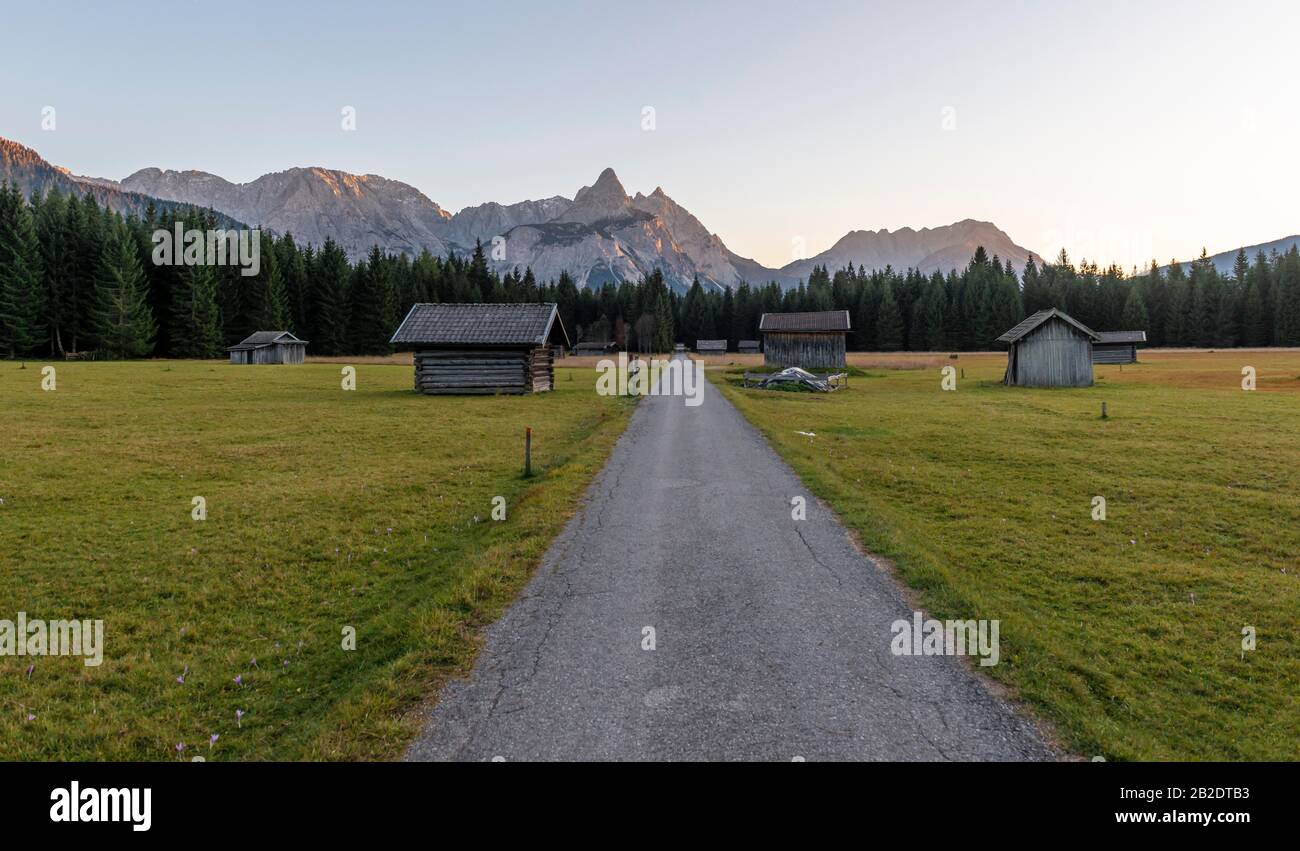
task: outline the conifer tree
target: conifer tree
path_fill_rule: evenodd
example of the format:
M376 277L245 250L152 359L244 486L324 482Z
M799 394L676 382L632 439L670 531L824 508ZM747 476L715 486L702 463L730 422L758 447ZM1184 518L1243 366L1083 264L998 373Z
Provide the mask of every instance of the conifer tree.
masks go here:
M894 297L891 284L886 282L883 288L877 316L877 344L882 351L895 351L902 347L904 330L902 317Z
M212 268L206 265L182 266L178 291L173 295L171 325L172 354L177 357L201 359L219 357L223 349L223 332L217 294L217 281Z
M46 343L46 302L41 269L41 250L32 213L19 191L5 186L0 188L0 352L11 357L31 355Z
M147 302L145 277L134 240L125 224L119 222L112 230L104 247L96 280L96 304L94 316L98 346L108 357L119 358L145 357L152 352L157 327Z

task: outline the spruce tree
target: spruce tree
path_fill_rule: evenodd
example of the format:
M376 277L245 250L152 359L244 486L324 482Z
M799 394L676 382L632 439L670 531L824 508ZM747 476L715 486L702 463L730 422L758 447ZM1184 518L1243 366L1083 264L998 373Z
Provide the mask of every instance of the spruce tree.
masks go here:
M1148 326L1148 314L1145 302L1137 285L1130 285L1129 292L1124 304L1121 322L1125 330L1146 330Z
M96 305L94 316L98 346L108 357L119 358L145 357L152 351L157 327L146 298L146 280L133 237L124 224L120 223L112 229L104 248L96 279Z
M0 186L0 347L0 351L11 357L31 355L46 343L46 303L41 266L40 246L32 213L18 190Z
M352 292L350 316L351 352L359 354L387 354L393 350L389 341L393 331L392 315L394 311L392 285L387 260L376 246L371 249L367 262L357 266Z
M217 282L212 267L205 265L183 266L178 291L173 295L171 335L173 353L176 357L202 359L218 357L222 354L223 332L217 294Z
M894 298L891 284L887 281L884 285L878 310L877 323L877 344L882 351L896 351L902 347L904 330L902 317L898 306Z

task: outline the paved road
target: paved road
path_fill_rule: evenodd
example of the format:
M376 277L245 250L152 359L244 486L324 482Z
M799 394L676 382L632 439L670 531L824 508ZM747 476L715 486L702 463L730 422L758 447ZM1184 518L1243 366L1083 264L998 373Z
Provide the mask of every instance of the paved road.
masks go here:
M450 684L406 758L414 760L792 760L1014 760L1054 758L1035 731L952 657L892 656L890 623L912 615L890 577L852 547L843 528L809 495L806 520L791 519L791 497L808 493L791 470L723 396L706 381L704 403L695 408L674 397L644 398L581 509L549 550L538 573L517 601L491 629L471 679ZM655 628L656 650L641 649L646 625Z

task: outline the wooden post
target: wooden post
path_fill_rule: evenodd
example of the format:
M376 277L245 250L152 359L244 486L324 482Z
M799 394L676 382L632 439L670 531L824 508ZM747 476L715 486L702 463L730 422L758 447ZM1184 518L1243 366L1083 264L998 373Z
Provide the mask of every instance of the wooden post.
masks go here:
M531 463L531 427L527 427L525 438L525 457L524 474L526 478L532 476Z
M1103 401L1101 404L1101 419L1108 419L1107 403Z

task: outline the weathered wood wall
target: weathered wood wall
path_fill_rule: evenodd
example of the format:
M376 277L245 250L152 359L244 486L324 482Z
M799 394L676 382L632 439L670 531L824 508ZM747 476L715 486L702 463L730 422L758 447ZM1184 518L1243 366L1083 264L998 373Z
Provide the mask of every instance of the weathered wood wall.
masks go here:
M1093 363L1112 364L1136 363L1136 345L1129 343L1093 343L1092 356Z
M784 332L767 331L763 336L764 363L769 366L794 367L809 369L824 367L844 367L846 363L846 351L845 334L841 332L828 333Z
M239 350L230 352L230 364L302 364L305 360L305 344L299 343L269 345L249 350Z
M512 348L482 349L437 349L416 351L414 355L414 390L427 395L502 394L521 394L547 391L554 388L554 356L550 347L539 347L534 349Z
M1080 387L1093 385L1092 343L1089 338L1061 319L1053 317L1011 346L1006 383L1020 386L1041 387L1071 386Z

